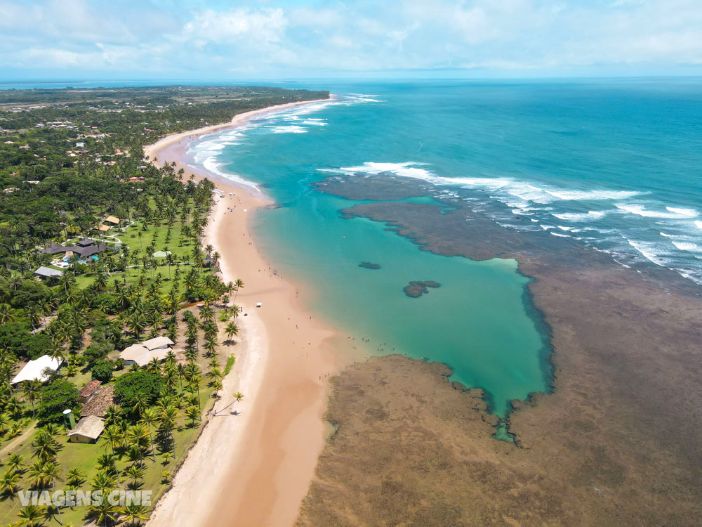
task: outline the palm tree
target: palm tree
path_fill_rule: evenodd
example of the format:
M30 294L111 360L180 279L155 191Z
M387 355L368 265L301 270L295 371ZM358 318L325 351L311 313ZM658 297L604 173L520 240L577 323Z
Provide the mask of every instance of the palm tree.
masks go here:
M72 489L76 489L80 487L86 480L84 475L76 468L70 470L67 474L66 481L67 486Z
M122 417L119 408L116 406L112 406L107 409L105 416L105 422L108 427L111 425L118 425L122 421Z
M45 518L43 509L41 507L33 505L28 505L21 509L18 515L20 527L41 527L45 525Z
M156 411L153 407L145 408L141 415L141 421L146 428L149 437L149 441L153 443L153 429L158 420Z
M147 326L146 318L141 310L135 310L128 316L127 323L128 328L134 333L134 335L138 338L142 333Z
M147 427L141 424L136 424L129 429L127 435L127 440L131 447L136 447L141 451L143 455L148 455L151 448L151 438L149 430Z
M198 422L200 418L200 411L199 407L194 405L189 405L186 410L186 414L190 420L190 427L194 427Z
M102 291L106 288L108 280L108 276L104 266L100 265L97 269L97 272L95 282L95 286L98 291Z
M240 289L245 287L243 280L239 279L237 279L234 284L235 289L234 302L236 302L236 298Z
M47 522L51 523L52 520L54 520L60 525L62 524L59 518L61 511L60 507L53 505L49 505L44 508L44 517Z
M96 525L107 527L113 525L118 521L119 515L118 508L110 503L108 499L103 499L96 503L95 503L90 507L88 515L95 521Z
M13 497L17 492L20 488L19 482L20 480L20 475L17 471L9 470L0 478L0 494L6 497Z
M125 469L123 473L125 477L129 478L128 488L131 490L136 490L140 488L143 484L144 467L135 464L131 464Z
M23 458L20 454L14 453L9 456L7 464L8 470L21 474L26 470L24 466Z
M60 448L59 444L46 429L39 431L32 442L32 446L34 450L34 456L38 458L42 462L51 460L55 458Z
M29 473L31 484L31 488L41 490L52 487L55 481L59 476L59 467L55 462L51 461L41 462L43 461L37 461L29 468Z
M233 336L237 336L239 332L238 326L235 322L231 321L227 325L225 329L225 332L229 341L231 341Z
M114 452L121 446L122 442L122 433L118 426L113 424L106 427L102 435L104 441L109 445L112 452Z
M11 307L8 303L0 304L0 324L4 324L11 321L12 316Z
M31 405L32 409L32 414L35 415L35 403L38 397L41 386L41 382L37 380L30 380L22 384L22 390L24 395L27 400Z
M139 504L129 504L124 507L122 517L127 526L132 527L137 527L144 524L148 518L147 508L143 505Z
M92 484L92 490L105 492L112 490L115 484L115 477L103 471L99 471L93 479Z
M116 464L116 456L113 454L106 453L101 455L100 455L97 461L97 465L99 469L109 475L114 476L118 475Z

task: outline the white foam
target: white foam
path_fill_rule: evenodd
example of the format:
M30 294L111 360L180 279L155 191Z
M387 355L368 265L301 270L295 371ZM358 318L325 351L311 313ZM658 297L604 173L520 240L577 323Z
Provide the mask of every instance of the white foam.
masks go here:
M692 252L702 252L702 247L695 243L691 242L677 241L674 240L670 242L678 249L683 251Z
M666 263L657 247L654 243L631 240L627 239L628 244L635 249L640 254L649 261L659 266L665 267Z
M272 127L272 133L277 134L302 134L307 133L307 129L301 126L293 125L287 125L283 126L276 126Z
M701 230L702 230L702 221L695 221L694 223L697 228Z
M686 218L693 218L698 216L698 211L694 209L689 208L671 207L665 207L670 212Z
M375 175L387 172L402 177L421 179L438 186L456 186L488 191L493 196L512 208L525 210L530 204L546 205L558 201L593 201L626 199L641 194L635 191L618 191L597 189L591 190L578 190L562 189L537 183L518 180L508 177L448 177L438 176L426 168L424 164L410 161L401 163L375 162L367 162L362 165L335 169L322 169L323 171L340 173L350 175L358 174ZM596 210L593 214L599 214Z
M546 192L561 201L596 201L609 200L626 199L640 195L640 192L636 191L595 190L548 190L547 188Z
M367 162L362 165L347 167L342 167L339 169L319 169L324 172L341 173L348 175L355 175L359 174L368 175L379 175L384 173L388 173L403 177L418 179L434 183L438 183L439 178L435 176L428 170L418 167L419 163L411 162L398 163L382 162Z
M576 222L596 220L605 217L608 211L589 211L586 213L554 213L553 216L559 219L566 221Z
M327 126L328 123L323 119L319 118L309 118L302 121L302 124L310 126L318 126L320 127Z
M221 165L218 163L215 157L212 157L199 164L204 167L207 171L225 179L235 182L241 185L249 187L257 191L261 191L257 184L238 175L230 172L226 172L221 169Z
M666 207L666 212L658 210L653 210L647 209L644 205L636 204L619 203L615 205L622 213L626 213L648 218L665 219L686 219L697 216L697 212L693 209L685 209L673 207Z

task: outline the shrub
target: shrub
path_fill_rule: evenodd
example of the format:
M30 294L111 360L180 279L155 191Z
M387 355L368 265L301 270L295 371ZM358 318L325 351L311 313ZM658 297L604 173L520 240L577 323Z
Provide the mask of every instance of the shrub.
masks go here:
M109 361L105 360L99 360L92 366L91 370L91 375L93 379L96 379L104 383L109 382L112 378L114 367L113 363Z
M130 416L138 416L144 408L155 403L159 397L162 387L162 380L159 374L150 372L145 370L137 370L126 374L118 378L115 383L115 400Z
M49 422L59 422L62 418L62 414L65 409L71 409L75 411L78 406L79 391L73 384L64 379L57 379L52 382L41 389L40 396L40 402L37 411L37 415L42 421Z

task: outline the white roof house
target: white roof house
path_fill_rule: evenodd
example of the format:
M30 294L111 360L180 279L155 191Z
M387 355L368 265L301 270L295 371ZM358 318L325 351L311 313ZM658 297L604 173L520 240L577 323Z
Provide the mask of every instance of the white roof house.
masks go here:
M124 360L126 364L136 364L140 366L145 366L154 359L161 360L165 359L168 354L171 350L169 347L153 349L151 350L145 346L140 344L136 344L131 346L130 346L121 352L120 357Z
M63 275L63 271L50 268L51 267L41 266L34 273L34 274L43 278L58 278Z
M62 362L60 359L45 355L37 359L29 361L16 376L12 379L11 384L16 384L23 381L38 380L41 382L46 382L49 377L46 371L53 372L58 370Z
M150 350L154 350L159 349L166 348L175 344L170 338L164 336L160 336L145 341L140 344Z

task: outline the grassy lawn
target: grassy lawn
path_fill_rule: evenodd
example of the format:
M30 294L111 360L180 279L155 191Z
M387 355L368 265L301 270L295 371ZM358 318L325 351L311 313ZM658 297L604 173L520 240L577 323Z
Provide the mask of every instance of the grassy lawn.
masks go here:
M174 456L168 459L158 453L146 459L146 468L143 479L144 483L142 490L152 490L152 505L169 489L170 483L162 483L163 470L168 470L173 477L177 468L195 442L203 425L202 421L197 427L190 428L186 427L187 419L181 415L174 433ZM90 482L98 471L97 462L100 455L111 452L109 444L101 438L94 444L68 443L66 434L57 438L62 446L58 456L61 478L55 485L55 489L65 489L65 478L70 469L77 469L86 476L86 483L82 486L82 490L90 489ZM5 499L0 501L0 525L7 525L17 520L17 516L21 508L19 497ZM88 511L85 507L65 508L59 518L64 527L83 525L85 516ZM26 465L33 463L31 443L35 433L13 449L13 453L21 454ZM213 406L212 387L202 386L200 396L203 414ZM27 489L29 477L25 474L20 487ZM121 471L128 463L124 460L119 460L117 466ZM10 452L0 458L0 463L4 467Z
M181 267L181 273L187 271L192 263L193 242L190 238L183 235L181 223L177 220L171 227L170 239L168 235L168 225L164 222L148 225L145 230L142 222L136 222L120 233L115 233L122 243L128 247L131 254L137 254L141 257L149 253L149 247L154 243L155 251L170 252L178 264L169 266L166 258L156 258L157 268L147 270L145 275L148 282L159 274L162 276L161 293L165 294L170 290L171 279L177 267ZM109 280L126 278L127 283L131 285L138 283L143 273L141 263L135 267L130 266L125 272L112 272ZM84 289L90 286L95 280L95 274L91 271L76 277L78 288Z

